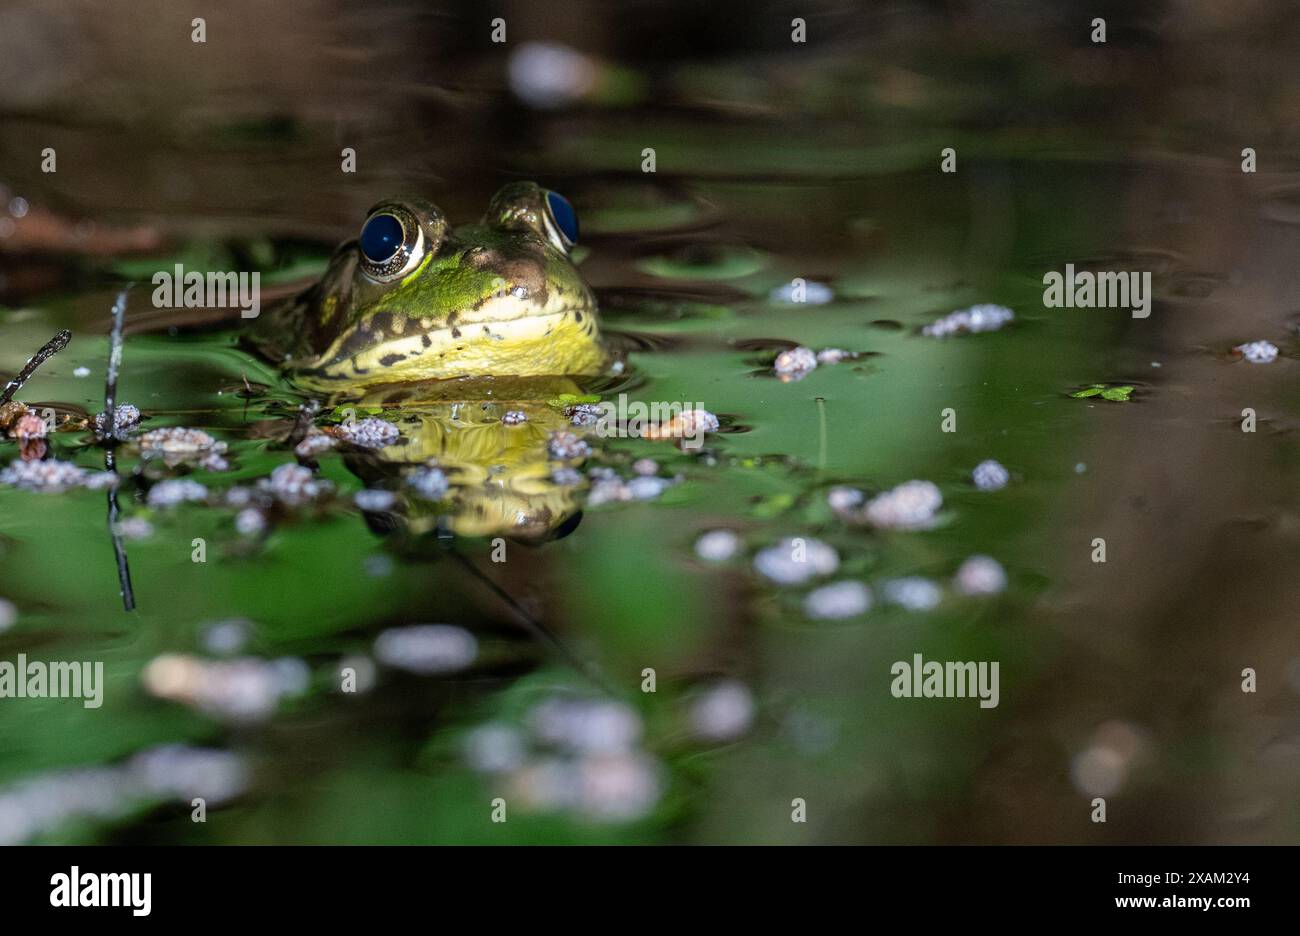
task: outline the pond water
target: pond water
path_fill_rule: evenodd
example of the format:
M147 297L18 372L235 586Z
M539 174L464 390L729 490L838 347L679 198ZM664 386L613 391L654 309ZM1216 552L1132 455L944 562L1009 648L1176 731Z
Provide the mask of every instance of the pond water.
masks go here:
M25 3L4 11L0 58L26 70L0 80L0 176L10 209L0 245L0 369L11 375L60 328L74 336L15 396L58 415L48 455L99 472L106 454L82 421L103 409L111 304L130 281L118 399L142 410L142 431L187 426L225 444L225 466L142 458L137 440L116 447L118 526L104 488L41 492L0 484L0 659L102 662L102 700L0 699L0 842L1278 842L1295 840L1300 756L1296 450L1296 145L1278 116L1297 87L1270 3L1235 17L1189 12L1177 24L1115 11L1107 44L1090 43L1084 12L946 18L919 4L871 14L818 4L807 44L790 44L787 15L669 5L637 26L595 4L503 5L509 40L494 45L487 15L454 3L437 13L395 2L364 14L324 1L272 8L236 1L208 19L206 43L192 42L189 17L140 3L108 23L76 3L54 16ZM542 466L518 499L481 493L501 525L452 522L449 504L360 511L354 495L393 473L392 458L357 449L321 451L271 499L256 486L298 459L286 439L309 399L326 428L348 407L391 421L409 442L425 415L438 427L416 461L440 452L462 506L515 455L458 456L447 410L313 396L246 349L239 315L155 310L149 278L160 269L259 271L266 303L311 282L376 201L403 192L430 198L456 223L476 220L499 185L522 177L565 193L582 219L580 262L626 370L574 388L604 400L697 403L721 420L699 449L647 438L594 438L576 487L548 481L544 416L530 458ZM1066 266L1151 273L1152 312L1045 307L1043 276ZM922 660L998 663L998 701L896 697L894 664ZM935 484L943 504L922 530L865 522L862 503L915 479ZM923 326L981 302L1012 308L1016 319L998 331L933 338ZM794 346L853 354L782 381L773 358ZM183 477L204 485L196 501L164 506L158 484ZM542 502L545 536L511 536L509 518ZM701 557L699 537L719 529L736 534L729 558ZM789 573L789 539L836 564ZM1004 488L981 491L971 473L990 458L1008 470ZM1278 346L1277 361L1252 365L1231 350L1256 339ZM124 610L113 528L128 562L134 610ZM1071 394L1095 384L1134 388L1125 400ZM563 102L528 96L549 75ZM530 409L564 424L563 401ZM1242 172L1243 147L1258 151L1259 172ZM42 148L56 150L57 172L40 172Z

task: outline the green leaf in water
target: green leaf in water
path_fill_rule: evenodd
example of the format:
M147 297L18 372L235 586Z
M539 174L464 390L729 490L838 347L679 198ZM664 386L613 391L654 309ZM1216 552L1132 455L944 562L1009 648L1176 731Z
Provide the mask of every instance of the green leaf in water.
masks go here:
M1108 387L1103 384L1093 384L1069 394L1070 398L1087 398L1099 396L1106 400L1114 402L1128 402L1136 387L1130 385L1114 386Z

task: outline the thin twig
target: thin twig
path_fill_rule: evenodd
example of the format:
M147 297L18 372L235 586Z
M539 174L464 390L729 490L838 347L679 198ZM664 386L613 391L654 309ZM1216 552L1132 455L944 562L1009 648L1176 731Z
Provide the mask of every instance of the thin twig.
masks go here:
M512 609L521 621L525 630L558 652L566 662L600 689L612 696L620 695L589 662L581 658L544 624L523 608L521 604L500 585L489 577L470 559L451 544L449 551L467 570Z
M52 338L34 355L28 361L16 377L9 382L0 394L0 405L8 403L16 393L39 367L50 357L62 350L69 342L71 338L71 332L65 329L60 331Z
M110 335L110 350L105 392L105 468L117 477L115 454L115 445L118 440L116 422L116 405L117 383L122 359L123 345L122 336L127 294L133 284L129 284L118 295L112 310L113 320ZM135 610L135 602L126 550L117 525L119 510L116 482L108 488L108 523L113 545L124 611Z
M119 511L117 495L117 483L108 488L108 522L113 545L120 587L120 591L125 611L132 611L136 608L127 555L122 537L117 526ZM110 443L105 452L106 468L117 476L114 449Z
M112 326L110 334L110 353L106 377L105 400L105 434L111 438L117 438L116 418L116 398L118 377L121 364L123 346L122 333L127 294L133 284L128 284L118 295L112 310Z

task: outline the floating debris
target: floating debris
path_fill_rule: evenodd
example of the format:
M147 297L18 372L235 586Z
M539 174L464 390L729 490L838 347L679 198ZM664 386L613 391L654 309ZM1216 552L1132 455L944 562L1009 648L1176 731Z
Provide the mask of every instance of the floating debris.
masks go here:
M922 331L925 336L942 337L966 333L978 333L998 330L1014 319L1014 312L1009 308L994 304L978 304L949 314L924 327Z
M855 617L864 613L871 608L872 599L870 591L867 586L857 581L845 580L823 586L809 593L804 599L804 611L809 618L821 620L840 619Z
M672 485L672 480L658 477L639 476L626 481L626 489L632 500L652 500L657 498Z
M288 463L277 466L269 477L257 480L257 487L284 503L291 506L303 504L318 499L332 488L329 482L316 479L311 469L297 464Z
M632 469L635 474L645 476L652 476L656 475L659 469L659 465L654 459L648 458L641 458L633 463Z
M245 657L226 661L209 661L187 654L165 654L151 660L143 670L141 678L146 691L155 696L184 704L211 716L234 722L254 722L270 717L282 698L299 695L305 690L299 664Z
M707 687L691 702L687 717L692 734L700 739L712 742L725 743L738 739L749 731L755 715L755 702L752 692L744 683L734 679L723 679Z
M44 493L59 493L75 488L85 486L89 487L102 486L96 474L69 462L50 459L39 461L12 461L0 474L0 483L14 486L22 489Z
M970 596L999 594L1007 587L1007 577L1005 571L1000 563L990 557L983 555L974 555L965 560L959 568L954 579L954 586L959 593Z
M267 518L261 510L249 507L242 510L235 516L235 528L240 535L248 537L257 536L264 532L267 526Z
M1087 398L1098 397L1113 402L1128 402L1136 388L1130 385L1108 386L1104 384L1096 383L1069 393L1070 398Z
M503 723L489 723L476 728L467 735L463 747L465 759L469 766L480 773L501 774L516 770L524 764L527 754L526 742L521 732Z
M359 509L369 512L379 512L391 509L398 499L394 492L382 489L364 489L354 494L354 502Z
M200 632L200 644L206 652L218 656L231 656L242 651L252 636L253 626L252 622L242 617L214 622L203 626Z
M839 556L833 547L817 539L786 538L773 545L762 550L754 557L754 567L757 572L776 584L785 585L800 585L812 578L834 573L839 565Z
M1110 721L1099 726L1089 744L1072 759L1070 770L1071 780L1076 789L1085 796L1111 796L1122 789L1134 764L1145 753L1146 743L1144 733L1131 723L1120 721Z
M866 504L864 514L867 521L878 528L898 530L924 530L933 526L938 511L942 505L942 495L938 487L930 481L911 480L875 497Z
M832 366L841 363L846 360L852 360L858 357L856 353L837 348L827 348L817 352L816 357L818 365L825 366Z
M1258 340L1237 346L1232 350L1246 361L1253 364L1265 364L1274 362L1280 354L1277 346L1266 340Z
M640 752L580 758L577 763L577 795L573 810L586 819L602 822L630 822L644 817L656 806L662 794L662 769L656 760Z
M535 40L521 43L510 53L507 63L507 72L511 91L524 103L536 109L552 109L575 103L591 96L600 88L605 67L597 60L563 43Z
M356 447L375 450L392 444L400 438L400 433L397 427L390 422L374 417L367 417L360 420L343 423L334 427L330 427L330 431L340 440Z
M201 796L209 806L217 806L242 794L248 786L249 772L245 758L233 752L174 744L143 750L122 765L43 772L0 788L0 845L16 845L43 837L68 822L83 819L117 819L153 802L169 800L189 806L193 799Z
M938 606L942 600L942 589L935 581L919 576L910 576L884 582L880 587L883 598L887 602L901 607L909 611L928 611Z
M114 433L118 434L126 432L138 425L142 417L140 410L135 405L127 403L121 403L116 405L114 413ZM102 435L105 434L108 418L107 413L101 412L94 417L94 425L96 432Z
M720 422L717 416L705 409L688 409L661 424L647 426L643 434L644 438L652 440L677 439L699 439L707 432L716 432L720 427Z
M601 477L594 479L587 496L587 503L589 507L594 507L611 502L625 502L632 500L632 494L627 485L622 479L615 477L610 478Z
M7 599L0 599L0 634L12 629L17 620L18 612L15 604Z
M134 516L120 520L114 525L113 532L126 539L135 540L145 539L153 535L154 527L148 520L140 516Z
M565 697L554 697L539 703L530 710L525 721L537 738L546 743L574 753L595 754L609 754L629 751L640 741L643 731L642 719L636 710L622 702Z
M147 459L161 459L168 468L187 463L196 463L215 470L223 470L228 467L223 455L227 448L226 443L218 441L205 431L186 427L166 427L145 432L139 439L141 457Z
M779 353L776 357L773 365L776 376L784 382L790 382L801 380L818 366L817 354L807 347L799 346Z
M551 433L548 445L550 454L553 459L561 461L574 461L587 458L591 453L591 448L589 444L574 433L562 429Z
M606 417L606 409L599 404L587 403L581 403L565 407L564 412L572 425L579 427L592 427Z
M444 498L450 489L450 482L445 472L435 464L431 463L411 471L405 478L405 483L415 494L427 500L435 501Z
M532 812L566 812L593 822L630 822L646 817L658 804L665 788L662 764L639 747L645 729L640 714L622 702L562 695L543 700L525 714L523 730L501 722L489 722L466 738L464 756L471 767L503 784L510 802Z
M312 458L332 449L338 444L338 440L334 436L321 431L313 427L304 438L295 445L294 454L300 458Z
M830 489L827 494L827 502L833 512L845 519L855 518L857 513L866 501L866 496L863 491L849 486L837 486Z
M21 459L27 461L43 459L47 452L47 422L35 413L28 412L21 416L10 430L11 434L19 443Z
M740 538L730 530L720 529L705 532L696 540L694 548L697 556L702 559L709 562L721 562L729 560L738 552L740 545Z
M208 490L204 485L191 479L167 479L156 484L148 491L147 502L153 508L171 508L187 502L201 502L207 499Z
M528 417L526 412L519 410L511 410L504 413L501 418L501 424L509 426L515 426L527 422Z
M562 467L555 470L551 476L551 480L555 483L562 486L575 486L581 484L583 480L582 474L576 469L569 467Z
M91 372L90 369L84 366L79 366L74 369L73 373L74 377L80 378L84 378L89 376Z
M1010 482L1010 474L1006 468L995 460L989 459L980 463L972 472L972 480L977 489L984 491L995 491L1003 488Z
M390 666L423 675L433 675L458 671L470 666L477 659L478 645L473 634L461 627L451 625L431 624L388 629L379 634L374 643L374 654L377 659Z

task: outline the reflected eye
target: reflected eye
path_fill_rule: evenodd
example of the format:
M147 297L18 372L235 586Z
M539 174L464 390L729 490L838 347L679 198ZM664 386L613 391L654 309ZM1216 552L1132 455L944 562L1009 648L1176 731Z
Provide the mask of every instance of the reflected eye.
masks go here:
M562 242L562 246L567 249L577 244L579 237L579 227L576 213L569 201L554 191L546 191L546 203L550 222Z
M418 263L424 248L424 235L417 221L405 211L395 206L387 206L382 210L374 212L364 224L358 239L363 268L373 278L383 281L393 279L409 271Z
M376 264L381 264L392 259L405 242L405 236L401 222L392 214L376 214L365 223L360 236L360 246L367 259Z

